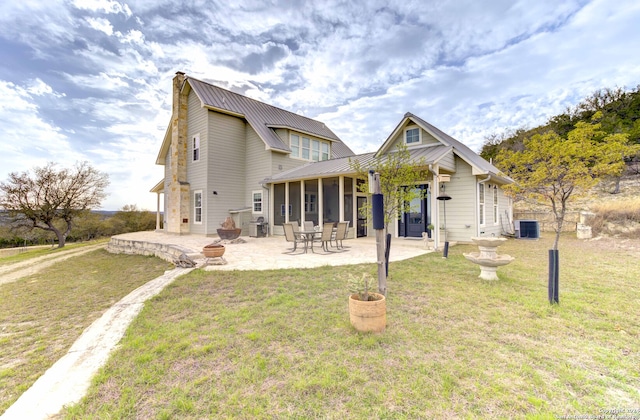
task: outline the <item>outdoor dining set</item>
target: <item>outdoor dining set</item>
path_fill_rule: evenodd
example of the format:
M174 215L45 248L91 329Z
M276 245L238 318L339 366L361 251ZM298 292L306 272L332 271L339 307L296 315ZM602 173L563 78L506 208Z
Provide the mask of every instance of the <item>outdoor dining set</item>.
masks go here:
M345 250L342 242L347 236L350 222L324 223L322 227L313 225L313 222L305 222L301 228L297 222L283 223L286 242L293 242L293 249L289 252L296 252L298 244L304 244L304 254L310 249L314 253L314 243L320 243L324 252L336 252ZM335 251L330 248L335 248Z

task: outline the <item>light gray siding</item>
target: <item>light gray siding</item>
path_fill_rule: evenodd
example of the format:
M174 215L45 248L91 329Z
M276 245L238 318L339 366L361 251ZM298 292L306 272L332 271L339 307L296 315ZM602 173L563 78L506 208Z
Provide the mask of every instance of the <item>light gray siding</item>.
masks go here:
M480 227L480 236L494 236L499 237L503 232L500 217L501 214L504 220L505 215L504 210L508 211L510 207L508 206L509 200L505 195L503 190L497 185L489 181L485 183L485 188L486 200L485 198L486 216L485 225ZM497 214L496 216L494 205L494 191L498 193L498 203Z
M444 210L446 205L447 238L449 241L470 242L471 236L476 236L477 228L477 221L476 210L477 206L476 183L476 177L472 175L472 170L470 166L460 158L455 157L456 168L456 172L451 175L451 181L445 184L445 188L446 194L450 196L451 200L445 202L439 200L440 221L442 226L444 222Z
M207 201L210 197L207 193L207 151L210 146L207 140L207 110L201 107L199 99L193 90L189 93L188 100L187 127L187 177L190 187L190 212L189 216L190 226L189 228L191 233L202 234L206 234L207 220L204 213L208 205ZM194 192L199 190L202 191L202 204L203 208L202 223L195 223L194 206ZM200 158L197 162L193 160L193 137L197 135L200 137Z
M216 234L221 223L230 215L229 210L246 207L245 181L246 159L245 122L239 118L215 112L208 111L208 129L206 158L207 162L207 183L208 189L205 194L207 206L205 210L205 217L208 222L205 233L209 235Z
M245 199L246 207L251 207L251 220L260 217L264 217L268 222L268 211L270 203L268 189L264 188L260 183L264 178L273 173L272 166L272 161L274 156L281 156L282 154L273 152L265 149L264 143L250 125L246 124L246 172ZM253 191L262 191L263 201L261 214L253 214ZM244 235L249 226L242 226Z
M432 144L441 144L439 140L438 140L429 133L421 129L421 133L422 143L423 145ZM404 129L403 131L403 136L404 134Z
M438 159L438 164L442 170L450 172L455 172L457 169L457 159L465 163L461 160L456 158L452 150L444 156L439 160Z

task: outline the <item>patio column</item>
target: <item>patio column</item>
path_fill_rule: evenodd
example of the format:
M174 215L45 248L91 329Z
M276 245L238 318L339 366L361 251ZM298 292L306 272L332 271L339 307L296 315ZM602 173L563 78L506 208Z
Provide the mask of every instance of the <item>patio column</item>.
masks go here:
M289 206L289 189L290 183L286 181L285 186L285 211L284 209L285 215L285 222L288 223L290 222L289 217L289 210L288 212Z
M339 196L339 220L340 222L344 222L344 176L342 175L340 176L339 177L339 184L338 182L339 190L338 192Z
M301 221L301 225L304 226L304 221L306 221L305 200L305 195L306 191L305 186L305 181L301 179L300 186L300 205Z
M318 197L317 201L318 209L319 225L323 227L324 221L324 215L323 190L322 179L318 177L317 182L318 186L317 187L318 193Z
M432 176L433 182L431 194L432 222L434 226L433 235L434 233L434 250L438 250L439 246L440 236L439 234L440 230L439 203L437 199L439 192L439 166L434 166Z
M158 191L157 196L157 202L156 221L156 229L157 231L160 230L160 194Z

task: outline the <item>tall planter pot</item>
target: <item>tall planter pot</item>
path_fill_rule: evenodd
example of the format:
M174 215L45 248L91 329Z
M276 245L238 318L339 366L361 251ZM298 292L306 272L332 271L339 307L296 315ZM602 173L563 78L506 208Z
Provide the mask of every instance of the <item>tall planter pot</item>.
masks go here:
M349 298L349 308L350 322L357 331L364 332L381 332L385 330L386 326L386 299L384 295L376 293L370 293L379 300L369 301L365 301L359 300L358 294L352 294Z

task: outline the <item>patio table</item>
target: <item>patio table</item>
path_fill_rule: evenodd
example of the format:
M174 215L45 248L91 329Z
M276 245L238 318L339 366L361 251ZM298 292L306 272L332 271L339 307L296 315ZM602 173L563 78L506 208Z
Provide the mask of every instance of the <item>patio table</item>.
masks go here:
M300 230L293 233L295 234L295 235L301 238L305 241L305 245L304 252L307 253L308 245L310 242L311 244L311 249L313 253L313 240L316 234L322 233L315 230Z

